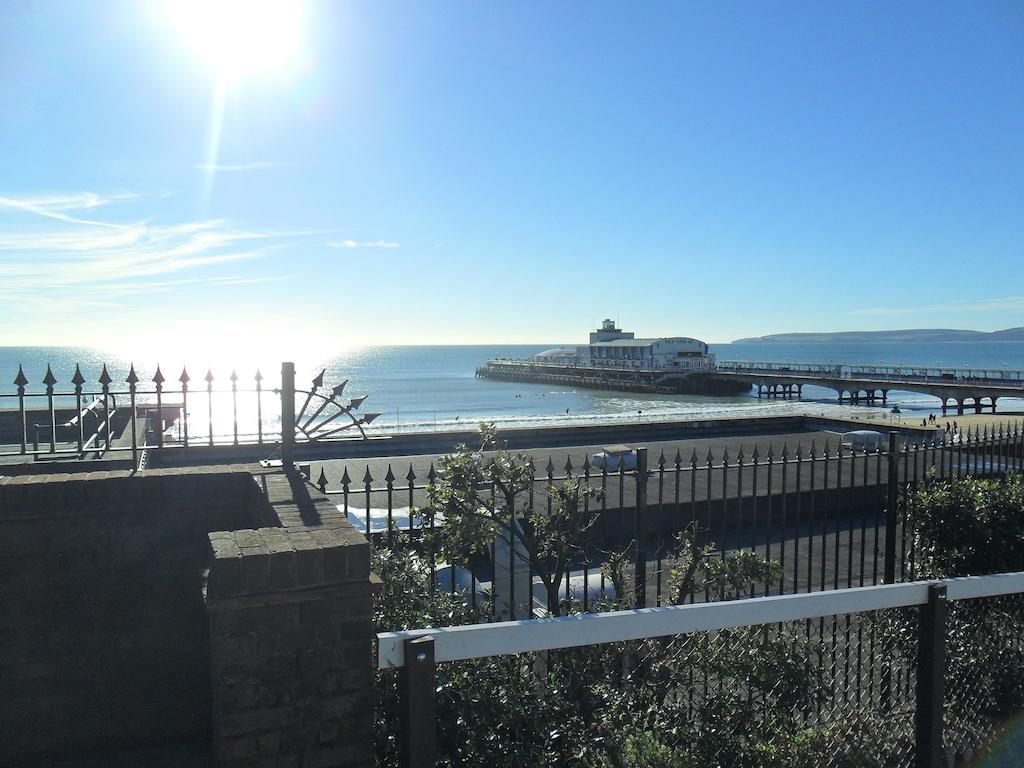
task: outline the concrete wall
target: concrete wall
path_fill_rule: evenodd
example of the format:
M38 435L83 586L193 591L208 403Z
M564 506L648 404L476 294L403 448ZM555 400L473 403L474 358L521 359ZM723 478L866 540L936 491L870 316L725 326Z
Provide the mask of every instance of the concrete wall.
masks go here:
M681 439L702 439L739 434L747 435L797 432L809 429L803 416L693 420L670 422L648 422L499 429L498 437L511 449L563 447ZM296 444L295 457L297 461L337 458L383 457L451 452L461 442L475 448L479 442L478 426L474 424L467 430L407 433L364 440L325 441ZM218 446L211 448L196 446L186 450L170 447L149 453L151 462L169 466L177 462L232 461L263 458L274 449L267 446Z
M44 756L81 755L125 745L141 745L208 737L211 717L208 625L203 596L203 573L207 560L207 532L263 525L271 513L249 471L222 467L144 472L134 476L117 472L0 478L0 754L3 764L18 764Z

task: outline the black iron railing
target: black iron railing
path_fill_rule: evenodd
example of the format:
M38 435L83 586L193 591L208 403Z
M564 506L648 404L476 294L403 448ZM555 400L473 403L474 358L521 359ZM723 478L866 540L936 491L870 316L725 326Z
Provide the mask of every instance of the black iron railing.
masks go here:
M345 383L324 391L324 371L315 377L308 389L296 389L294 363L282 363L280 385L266 388L264 375L258 368L251 377L242 377L233 369L227 377L218 377L209 369L198 386L185 368L173 382L158 365L149 380L144 380L132 364L123 382L116 382L104 364L96 382L88 383L79 365L62 386L50 365L35 387L21 366L14 381L15 392L0 393L0 456L28 456L36 458L99 458L109 454L130 454L136 466L145 450L172 447L184 449L206 446L272 445L279 448L283 458L290 458L294 444L340 438L356 433L365 438L364 427L380 414L358 413L366 396L340 400ZM304 397L303 407L296 409L296 397Z
M592 459L570 460L558 471L551 456L542 469L533 468L533 484L502 499L499 490L488 486L481 491L524 517L551 507L549 488L571 476L600 491L597 501L586 496L584 513L596 519L597 542L572 563L560 599L586 609L611 592L606 567L609 551L629 545L636 604L654 606L670 603L668 575L680 556L678 535L687 529L695 530L701 546L713 548L719 560L744 550L779 563L778 577L751 586L749 596L804 592L887 583L916 576L916 556L908 501L921 484L967 475L985 477L1024 470L1024 431L1016 424L913 440L891 432L889 446L868 451L837 442L748 451L710 450L704 456L660 453L652 463L645 448L637 449L637 468L594 466ZM461 570L439 561L422 529L439 523L416 510L429 505L429 490L439 470L410 462L405 472L384 461L357 465L348 461L320 465L312 483L335 500L353 524L383 546L392 541L396 530L428 543L423 553L442 575L439 587L465 591L468 601L488 603L497 618L525 618L546 601L538 595L537 574L524 558L491 545L476 554L472 567ZM507 612L498 611L493 589L499 571L518 589L532 592L537 600L513 600ZM715 598L706 589L686 596L689 603Z

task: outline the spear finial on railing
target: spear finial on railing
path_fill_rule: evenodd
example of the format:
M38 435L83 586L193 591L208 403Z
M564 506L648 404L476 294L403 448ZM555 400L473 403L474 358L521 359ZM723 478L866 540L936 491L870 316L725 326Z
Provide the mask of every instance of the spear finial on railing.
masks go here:
M207 374L205 375L204 379L207 383L208 390L212 388L212 384L215 379L214 375L212 374L212 370L208 368Z
M321 493L325 493L328 483L328 481L323 466L321 466L321 471L318 479L316 484Z
M393 483L396 478L392 470L391 464L389 462L387 472L384 479L390 489L393 485Z
M104 362L102 369L98 382L106 389L112 381L112 378L108 372Z
M46 373L43 379L43 383L47 386L48 390L52 390L53 386L57 383L57 381L53 373L49 364L48 363Z
M752 454L752 462L755 466L758 463L760 456L758 445L755 443Z
M433 484L436 477L436 471L433 462L431 462L427 475L428 484Z
M139 378L134 369L134 365L130 363L130 370L128 375L125 381L129 384L131 389L134 390L139 380Z
M411 462L410 463L408 472L406 476L406 480L411 484L413 484L417 478Z
M179 377L179 381L183 386L183 388L187 388L187 385L190 380L190 378L185 367L184 366L182 372Z
M696 469L698 464L698 460L696 452L696 448L694 447L691 454L690 463L691 469Z
M373 478L370 472L369 465L367 464L363 479L364 485L368 486L373 482Z
M817 458L816 447L816 442L812 439L810 450L809 457L812 461Z
M259 368L257 368L254 379L257 383L258 387L264 378Z
M573 466L570 457L567 457L566 463L564 467L564 472L565 470L566 475L571 475L573 470Z
M80 370L80 366L76 363L75 371L72 377L71 382L76 386L76 392L80 392L80 391L86 380Z
M343 488L347 490L351 483L351 479L348 473L346 465L343 469L343 474L340 481Z
M151 381L155 382L158 387L161 387L165 380L165 378L161 371L159 364L158 364L154 375Z
M666 464L666 458L665 460L664 450L662 450L658 460L658 464L659 470L663 472Z
M19 393L23 393L24 388L28 385L29 381L25 375L21 364L20 363L17 375L13 383L18 387L20 391Z

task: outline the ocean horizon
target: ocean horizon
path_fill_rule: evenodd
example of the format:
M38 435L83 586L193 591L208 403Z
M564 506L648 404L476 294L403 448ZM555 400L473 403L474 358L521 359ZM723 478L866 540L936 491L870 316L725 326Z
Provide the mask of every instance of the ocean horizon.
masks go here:
M493 422L500 428L662 420L746 417L816 413L827 415L882 415L887 408L839 404L831 390L807 386L802 400L758 400L755 393L729 397L628 393L544 384L476 379L475 368L492 357L528 357L557 344L382 346L357 347L315 359L295 359L298 389L305 389L316 374L325 370L324 387L332 387L347 379L345 396L369 396L362 411L382 414L372 425L372 432L387 433L465 428L481 421ZM256 370L261 371L265 402L273 412L274 396L268 392L278 385L281 360L269 355L239 355L240 360L212 360L202 355L160 360L151 355L128 357L93 347L0 347L0 395L15 394L14 381L20 365L29 381L27 392L45 392L43 381L48 364L57 380L56 392L72 392L71 378L77 364L86 380L85 390L95 389L104 363L113 380L112 389L125 390L125 379L132 364L140 380L140 390L152 389L152 379L159 363L168 400L180 392L179 378L184 369L188 373L190 405L205 403L207 371L213 375L215 432L225 433L230 416L230 375L237 372L239 392L253 389ZM1024 342L838 343L809 342L785 343L710 344L719 360L752 360L900 365L934 365L1024 369ZM891 391L888 402L920 416L940 412L938 399L925 394ZM1000 412L1024 412L1024 399L1000 399ZM255 405L250 396L239 394L243 427ZM16 408L16 397L2 397L0 408Z

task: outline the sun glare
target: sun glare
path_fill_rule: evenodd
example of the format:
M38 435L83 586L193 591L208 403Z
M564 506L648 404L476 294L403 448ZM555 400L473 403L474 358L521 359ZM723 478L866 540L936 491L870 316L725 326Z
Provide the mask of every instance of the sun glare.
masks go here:
M172 24L192 48L224 77L236 77L280 71L296 60L303 47L304 10L302 3L283 0L172 0L165 5Z

